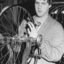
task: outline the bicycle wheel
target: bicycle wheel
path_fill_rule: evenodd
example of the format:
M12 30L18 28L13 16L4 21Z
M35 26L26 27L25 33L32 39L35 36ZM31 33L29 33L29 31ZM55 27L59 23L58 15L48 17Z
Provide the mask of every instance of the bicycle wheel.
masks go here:
M13 38L13 36L17 35L20 32L18 32L18 29L23 20L25 19L26 21L28 17L32 23L33 22L33 20L29 12L26 9L20 6L16 5L9 6L1 15L0 17L0 32L2 34L3 37L6 37L4 39L0 40L0 64L14 64L15 63L15 64L20 64L21 63L21 61L19 61L17 62L17 61L20 51L18 52L18 50L17 50L17 53L13 51L13 47L16 47L16 50L17 48L21 49L21 46L20 45L18 45L19 43L16 38L16 41L12 41ZM13 59L13 57L15 56L15 58ZM25 48L25 45L24 45L24 48ZM13 43L15 43L14 45ZM17 43L18 42L18 44ZM27 21L28 22L28 21ZM4 43L4 44L3 44ZM11 43L12 43L12 44ZM14 54L15 54L15 55ZM13 56L14 55L14 56ZM12 59L12 60L11 60ZM13 62L12 62L13 61ZM16 62L17 62L17 63Z

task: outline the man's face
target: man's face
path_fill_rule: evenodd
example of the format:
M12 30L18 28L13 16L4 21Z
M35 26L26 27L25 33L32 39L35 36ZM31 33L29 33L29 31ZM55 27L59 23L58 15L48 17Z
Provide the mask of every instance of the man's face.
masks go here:
M48 14L48 11L51 5L48 4L47 0L35 0L35 8L36 14L40 17L44 16L47 12Z

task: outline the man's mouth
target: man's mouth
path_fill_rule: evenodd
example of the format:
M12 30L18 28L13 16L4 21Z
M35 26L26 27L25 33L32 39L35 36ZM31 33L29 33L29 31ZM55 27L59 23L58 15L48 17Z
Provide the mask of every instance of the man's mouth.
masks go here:
M43 11L39 10L37 11L40 13Z

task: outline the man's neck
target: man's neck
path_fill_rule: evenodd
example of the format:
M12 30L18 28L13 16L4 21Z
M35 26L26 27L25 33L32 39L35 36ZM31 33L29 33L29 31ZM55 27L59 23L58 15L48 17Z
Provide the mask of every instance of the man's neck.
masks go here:
M47 19L48 15L48 14L45 15L41 17L37 17L36 15L36 21L41 23L41 24Z

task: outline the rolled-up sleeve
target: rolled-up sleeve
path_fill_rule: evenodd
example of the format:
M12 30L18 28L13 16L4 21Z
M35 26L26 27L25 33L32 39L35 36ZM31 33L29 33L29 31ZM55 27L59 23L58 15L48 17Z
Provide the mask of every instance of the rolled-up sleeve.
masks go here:
M49 41L44 38L43 39L42 44L40 48L41 48L41 52L42 58L46 59L46 60L55 62L60 60L64 52L64 35L63 31L64 33L63 28L60 24L56 24L53 29L53 31L52 36L50 41ZM42 36L43 36L43 35L42 34Z

